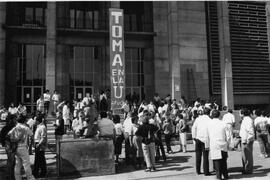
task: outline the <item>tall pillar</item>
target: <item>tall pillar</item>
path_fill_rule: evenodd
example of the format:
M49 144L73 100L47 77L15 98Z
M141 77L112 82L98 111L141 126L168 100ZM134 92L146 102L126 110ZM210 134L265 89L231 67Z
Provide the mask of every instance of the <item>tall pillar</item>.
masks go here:
M0 2L0 106L3 105L4 105L5 97L5 71L6 67L5 64L6 54L5 56L6 48L6 33L4 29L3 28L4 23L5 25L6 19L6 3L4 2Z
M232 71L231 47L230 38L229 21L229 17L228 2L226 1L220 1L222 2L217 2L218 20L219 37L220 57L221 78L221 82L222 106L227 106L232 109L234 108L233 86Z
M178 34L178 16L177 1L171 1L169 2L168 3L168 28L169 34L168 32L169 38L168 50L169 52L170 69L171 85L171 97L180 100L181 93L180 90L180 66L179 53Z
M47 28L46 47L46 89L49 89L51 93L52 92L55 90L56 80L56 66L55 68L56 60L56 2L47 2Z
M120 1L111 1L111 8L120 8Z
M47 2L47 31L46 36L47 34L46 41L46 89L50 90L51 95L56 88L56 2L50 1L52 2ZM50 116L53 109L53 103L50 103L50 105L48 115Z

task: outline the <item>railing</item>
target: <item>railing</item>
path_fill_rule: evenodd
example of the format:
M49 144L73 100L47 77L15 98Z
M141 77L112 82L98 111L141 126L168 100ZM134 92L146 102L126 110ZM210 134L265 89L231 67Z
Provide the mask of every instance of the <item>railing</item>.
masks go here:
M106 19L100 20L102 19L94 20L94 19L87 21L84 19L79 19L63 18L57 18L57 27L60 28L79 29L101 30L108 30L109 28L109 21L110 20ZM153 32L153 23L149 22L140 24L136 23L125 22L124 25L124 30L128 32Z
M46 27L46 18L40 17L42 18L35 18L37 19L41 19L39 20L26 20L24 16L17 15L15 16L15 15L13 16L9 19L7 21L7 25L10 26L15 26L32 27Z

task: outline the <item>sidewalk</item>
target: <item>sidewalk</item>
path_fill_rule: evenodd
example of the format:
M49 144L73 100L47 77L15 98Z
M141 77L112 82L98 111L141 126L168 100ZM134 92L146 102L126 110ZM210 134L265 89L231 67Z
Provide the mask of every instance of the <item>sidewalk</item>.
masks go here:
M119 166L119 173L114 175L98 176L91 177L77 178L79 180L120 180L155 179L172 179L172 180L181 178L182 179L201 179L215 179L215 175L206 177L203 175L196 175L195 170L195 158L194 145L188 144L188 153L182 153L176 152L180 147L176 145L171 148L177 153L167 155L167 163L165 163L161 160L157 165L157 172L144 172L144 169L140 170L136 170L131 166L126 166L123 164ZM253 178L260 179L269 179L270 175L270 158L259 158L259 146L257 142L255 142L253 155L254 159L254 174L250 175L242 175L241 172L242 163L241 160L241 152L237 151L233 151L229 152L228 165L229 171L229 175L231 179L249 179ZM48 169L48 180L57 179L56 174L55 157L54 159L55 154L46 155L47 159ZM3 158L7 157L2 155L0 157L0 179L2 179L4 171L4 166ZM212 169L212 161L210 161L210 172ZM31 164L34 160L34 156L31 156Z

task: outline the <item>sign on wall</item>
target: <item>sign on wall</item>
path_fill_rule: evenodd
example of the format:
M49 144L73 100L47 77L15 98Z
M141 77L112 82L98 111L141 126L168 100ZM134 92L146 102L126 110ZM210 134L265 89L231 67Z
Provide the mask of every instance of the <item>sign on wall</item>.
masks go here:
M123 11L124 10L120 9L111 8L110 10L109 8L110 30L110 67L111 89L111 109L113 110L114 114L121 114L121 108L124 102L125 98L125 57L124 38L123 15Z

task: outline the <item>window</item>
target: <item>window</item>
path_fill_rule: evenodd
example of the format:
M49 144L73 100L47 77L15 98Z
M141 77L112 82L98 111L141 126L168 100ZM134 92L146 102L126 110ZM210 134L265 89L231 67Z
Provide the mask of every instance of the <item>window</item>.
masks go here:
M125 58L126 78L126 99L130 100L131 101L137 101L137 102L145 98L144 85L145 87L144 78L144 66L145 62L143 60L143 55L144 49L138 48L126 48L125 53L126 57Z
M18 46L18 54L16 58L17 60L17 70L16 72L17 86L43 86L45 83L45 58L44 45L43 45L21 44L19 45Z
M22 25L27 26L46 26L46 5L43 3L24 3L23 6L23 12L22 16L23 18Z
M70 18L70 26L71 28L86 29L99 29L100 13L99 4L96 2L85 2L81 3L77 2L72 2L74 3L70 3L70 8L69 12Z
M69 62L70 72L70 86L71 98L73 98L76 93L75 91L79 88L84 89L88 87L88 88L92 88L94 85L96 76L98 76L97 67L99 62L100 52L101 48L97 47L89 47L75 46L71 48L72 54ZM82 92L84 91L83 89Z
M124 25L125 31L152 31L152 15L151 17L152 11L152 3L150 2L122 2L120 3L121 9L124 9ZM144 10L147 9L147 12Z

